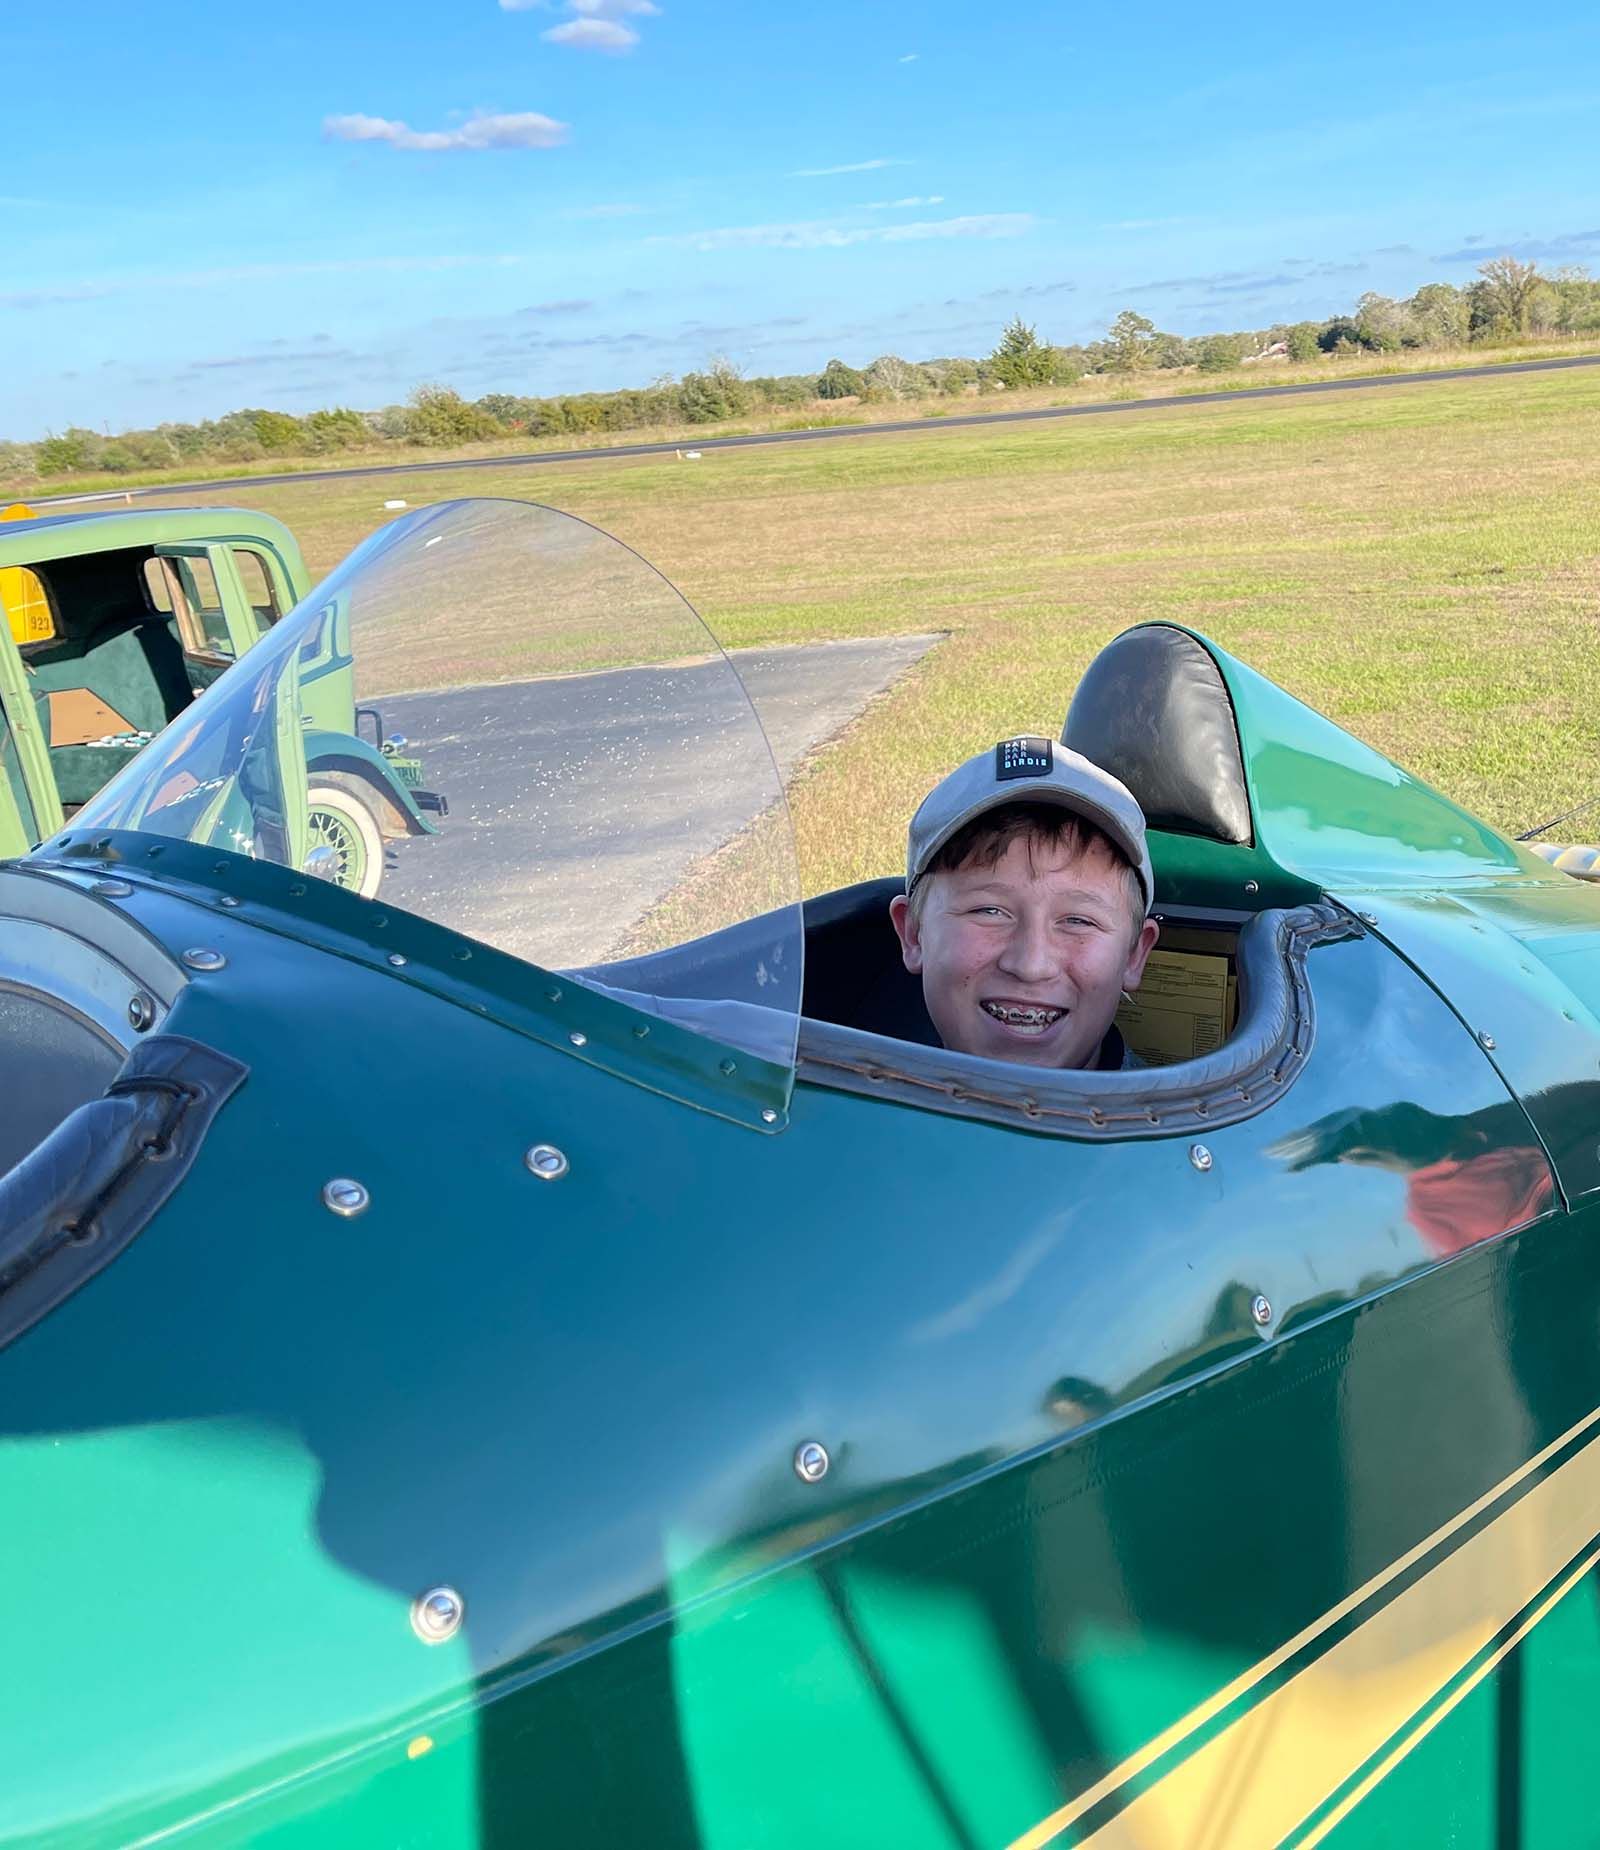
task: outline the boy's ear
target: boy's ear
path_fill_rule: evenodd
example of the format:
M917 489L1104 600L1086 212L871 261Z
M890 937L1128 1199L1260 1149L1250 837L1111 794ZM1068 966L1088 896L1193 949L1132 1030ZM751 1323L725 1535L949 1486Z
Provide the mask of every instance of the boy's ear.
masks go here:
M1142 977L1148 957L1159 936L1159 924L1153 919L1146 918L1136 939L1130 949L1123 977L1123 987L1128 990L1136 989Z
M891 900L889 907L891 920L901 943L903 963L909 972L920 973L924 964L920 936L919 922L911 907L909 896L897 893Z

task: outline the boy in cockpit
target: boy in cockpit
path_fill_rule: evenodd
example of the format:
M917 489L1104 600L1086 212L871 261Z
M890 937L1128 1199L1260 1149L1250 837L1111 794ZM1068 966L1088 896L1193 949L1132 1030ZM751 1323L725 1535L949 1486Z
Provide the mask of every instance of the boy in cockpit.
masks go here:
M1049 1068L1114 1069L1138 1064L1112 1022L1120 1000L1138 986L1160 928L1148 915L1155 897L1142 810L1123 784L1080 755L1044 737L1019 737L1004 741L951 772L923 801L909 826L907 888L889 906L907 970L921 975L928 1013L946 1049Z

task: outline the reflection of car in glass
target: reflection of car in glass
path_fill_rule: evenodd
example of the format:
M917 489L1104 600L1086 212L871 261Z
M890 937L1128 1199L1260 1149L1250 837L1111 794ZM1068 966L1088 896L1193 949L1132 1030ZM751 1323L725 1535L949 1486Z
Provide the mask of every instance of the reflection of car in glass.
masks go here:
M1490 1842L1507 1817L1539 1816L1554 1843L1588 1838L1589 1763L1566 1726L1600 1700L1600 1239L1600 895L1499 835L1194 633L1156 622L1109 642L1070 705L1067 739L1120 775L1145 805L1167 949L1165 1064L1138 1071L1040 1071L936 1047L885 916L891 878L801 901L780 778L740 682L680 597L624 546L550 511L471 502L424 510L377 535L0 886L0 1551L12 1588L0 1698L9 1844L154 1841L807 1850ZM399 843L381 905L304 878L302 675L334 628L363 703L377 697L460 798L451 830Z
M297 546L286 528L266 515L235 509L140 510L35 516L18 509L0 527L0 713L0 855L20 853L67 820L170 721L176 718L297 602L310 583ZM432 829L425 812L439 801L420 789L421 762L399 755L403 742L384 738L379 713L354 709L349 661L331 631L300 665L299 685L308 781L306 833L310 870L370 896L382 880L385 843Z

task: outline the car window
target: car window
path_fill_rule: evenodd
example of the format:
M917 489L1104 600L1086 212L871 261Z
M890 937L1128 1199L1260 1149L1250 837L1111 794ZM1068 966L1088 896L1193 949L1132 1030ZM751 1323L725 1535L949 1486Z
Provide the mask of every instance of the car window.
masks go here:
M233 547L232 556L248 600L262 629L269 627L284 614L284 609L265 558L256 551L241 547Z
M146 581L156 610L175 614L186 653L231 661L236 654L228 629L217 581L209 559L204 553L167 553L146 562Z
M172 616L174 605L164 563L160 558L150 557L144 563L144 577L147 595L152 609L165 616Z

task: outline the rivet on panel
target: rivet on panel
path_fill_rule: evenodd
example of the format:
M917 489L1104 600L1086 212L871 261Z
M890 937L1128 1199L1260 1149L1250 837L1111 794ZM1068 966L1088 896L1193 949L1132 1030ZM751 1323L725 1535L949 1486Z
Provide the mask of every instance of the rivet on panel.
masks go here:
M1254 879L1245 881L1243 890L1248 895L1256 895L1260 892L1259 882Z
M1376 927L1378 922L1377 917L1374 913L1367 911L1363 911L1357 914L1361 922L1369 927Z
M1480 1044L1484 1049L1492 1051L1496 1048L1496 1040L1492 1034L1486 1031L1479 1031L1477 1037Z
M129 1001L127 1013L130 1024L137 1032L144 1032L152 1026L155 1018L155 1007L151 998L141 992L134 995Z
M761 1116L763 1122L770 1124L778 1122L779 1114L775 1109L769 1108L762 1109Z
M411 1607L411 1624L418 1637L427 1644L438 1644L447 1641L459 1631L464 1620L465 1601L456 1590L447 1586L437 1586L417 1596Z
M408 959L404 954L397 952L388 953L387 961L390 966L398 968L406 966Z
M1269 1300L1263 1294L1258 1294L1253 1297L1251 1308L1251 1314L1256 1323L1263 1326L1271 1322L1273 1314L1272 1307Z
M221 952L213 948L203 947L196 947L185 951L181 959L186 966L197 971L212 972L224 969L228 960Z
M569 1036L569 1041L573 1046L581 1048L587 1044L587 1035L581 1031L573 1031Z
M830 1467L829 1454L823 1445L815 1441L806 1441L796 1448L792 1465L797 1475L803 1482L816 1483L825 1477Z
M408 1744L406 1750L407 1758L411 1760L419 1759L431 1751L435 1744L432 1737L424 1734L413 1738Z
M1204 1173L1212 1168L1214 1159L1208 1147L1200 1143L1195 1143L1189 1149L1189 1159L1196 1170Z
M124 881L109 878L94 881L91 885L91 892L104 897L119 898L131 896L133 890L132 886Z
M238 897L231 895L223 895L219 901L220 906L230 909L238 908L242 902Z
M719 1071L725 1076L733 1076L737 1070L736 1062L731 1059L724 1059L719 1064Z
M547 1144L536 1144L525 1153L524 1161L528 1170L543 1180L558 1180L569 1172L570 1166L568 1159L560 1149Z
M365 1211L370 1204L370 1194L366 1187L358 1181L348 1178L336 1178L329 1181L322 1190L322 1202L331 1211L344 1218L353 1217Z

